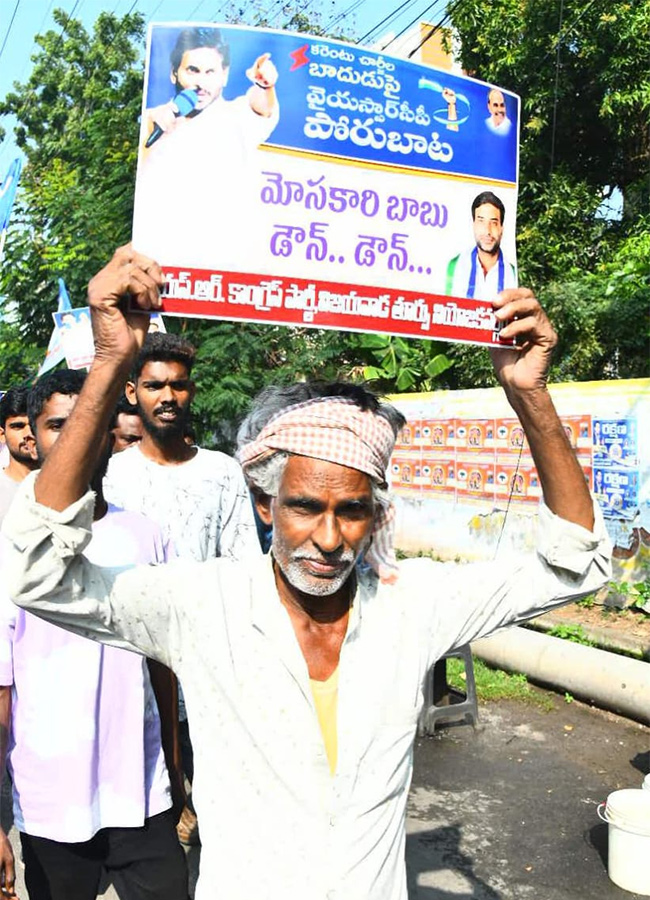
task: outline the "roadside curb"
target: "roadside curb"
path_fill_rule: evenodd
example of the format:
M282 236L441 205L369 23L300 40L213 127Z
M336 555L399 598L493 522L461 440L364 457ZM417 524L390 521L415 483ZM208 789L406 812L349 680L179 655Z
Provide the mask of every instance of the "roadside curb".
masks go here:
M640 638L625 634L606 627L600 628L585 624L576 619L575 621L560 617L551 612L525 623L524 627L536 631L547 633L557 627L576 626L580 627L585 637L601 649L616 653L650 661L650 646Z

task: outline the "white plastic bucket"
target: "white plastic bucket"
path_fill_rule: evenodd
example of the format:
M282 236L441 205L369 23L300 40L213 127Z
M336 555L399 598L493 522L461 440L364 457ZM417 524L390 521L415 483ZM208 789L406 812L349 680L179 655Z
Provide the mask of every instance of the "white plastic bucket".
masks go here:
M625 890L645 896L650 896L650 867L647 862L650 857L650 791L642 789L624 789L616 791L609 795L606 804L600 804L598 811L600 818L608 823L608 873L611 880Z

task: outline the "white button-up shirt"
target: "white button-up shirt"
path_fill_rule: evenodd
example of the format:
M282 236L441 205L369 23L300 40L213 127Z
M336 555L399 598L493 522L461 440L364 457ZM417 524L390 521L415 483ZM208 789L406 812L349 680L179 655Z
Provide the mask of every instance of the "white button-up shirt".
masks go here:
M337 770L331 777L311 693L307 668L287 613L278 598L270 558L242 563L224 559L118 571L93 567L80 554L90 528L93 499L88 495L61 514L30 501L15 505L4 526L15 547L9 573L13 597L23 606L82 634L120 646L135 648L175 669L184 686L195 755L194 796L203 845L197 900L406 900L404 857L406 799L412 772L412 748L425 675L433 662L448 650L553 605L595 590L609 578L609 544L599 517L595 535L540 509L540 555L517 562L454 566L421 559L405 562L396 586L381 586L373 574L361 575L340 657Z

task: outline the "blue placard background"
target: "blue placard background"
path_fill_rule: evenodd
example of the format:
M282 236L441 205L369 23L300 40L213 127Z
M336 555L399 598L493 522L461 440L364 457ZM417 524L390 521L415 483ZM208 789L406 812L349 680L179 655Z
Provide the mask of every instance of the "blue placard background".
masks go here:
M219 29L229 44L231 59L229 80L222 96L230 100L245 93L251 85L245 73L257 57L268 52L279 72L277 90L280 106L280 121L267 144L273 146L412 169L516 183L519 97L502 89L511 126L505 135L493 132L486 124L488 87L484 83L339 42L298 34L225 26ZM170 53L183 26L152 26L146 101L147 108L172 100L175 91L170 79ZM323 125L323 130L332 132L326 139L305 135L306 123L315 118L323 122L335 122L336 128ZM450 129L443 87L456 92L457 130ZM433 156L452 158L431 158L431 152L389 150L385 138L392 134L392 143L403 148L415 144L432 148ZM334 133L343 134L353 128L363 147L349 137L337 141ZM308 96L328 97L320 106L310 108ZM386 145L377 147L367 143L369 138ZM345 109L345 104L360 105L361 109Z

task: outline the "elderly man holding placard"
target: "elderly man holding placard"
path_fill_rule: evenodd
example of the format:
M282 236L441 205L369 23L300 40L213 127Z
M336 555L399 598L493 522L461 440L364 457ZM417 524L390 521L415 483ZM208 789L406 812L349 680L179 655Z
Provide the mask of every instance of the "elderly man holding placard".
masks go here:
M193 728L195 763L194 798L202 829L203 854L196 898L396 900L407 898L404 860L406 799L411 778L413 743L425 676L433 662L452 648L597 589L609 578L609 546L602 522L545 385L555 334L534 296L525 289L503 291L493 302L505 339L517 339L518 348L493 351L495 370L525 429L544 492L537 555L506 567L500 563L448 567L423 558L396 564L392 543L392 506L386 487L386 470L402 415L364 390L350 385L296 385L261 395L239 433L239 455L262 521L274 525L271 554L245 563L222 559L118 570L92 566L81 553L89 538L93 501L87 487L109 418L146 327L146 315L123 316L121 302L127 295L139 310L159 309L162 276L157 264L126 247L91 281L89 292L98 351L80 399L36 481L30 479L4 527L10 543L7 577L15 602L37 614L96 640L137 650L172 667L182 680Z

